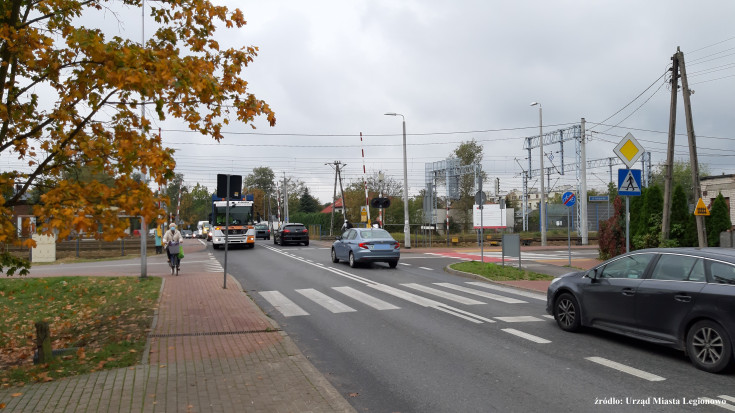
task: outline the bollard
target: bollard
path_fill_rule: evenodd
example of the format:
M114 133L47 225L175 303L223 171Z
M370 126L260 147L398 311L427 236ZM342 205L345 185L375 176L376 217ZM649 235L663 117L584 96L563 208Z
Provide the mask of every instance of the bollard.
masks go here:
M51 340L50 333L50 328L48 322L43 321L35 322L36 334L36 343L38 355L38 362L42 364L45 363L50 362L52 358Z

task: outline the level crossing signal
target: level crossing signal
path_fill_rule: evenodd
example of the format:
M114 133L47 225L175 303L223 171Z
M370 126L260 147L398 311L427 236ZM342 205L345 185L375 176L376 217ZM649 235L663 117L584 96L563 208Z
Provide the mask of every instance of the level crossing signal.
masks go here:
M388 198L372 198L370 201L370 206L374 208L388 208L390 205L390 199Z

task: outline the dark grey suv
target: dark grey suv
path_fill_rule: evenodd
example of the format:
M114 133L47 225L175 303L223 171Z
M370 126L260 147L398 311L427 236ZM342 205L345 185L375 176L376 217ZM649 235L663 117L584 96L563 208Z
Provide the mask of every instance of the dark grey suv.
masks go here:
M289 243L302 243L307 247L309 244L309 235L308 231L304 225L299 223L285 223L278 230L274 231L273 236L274 244L285 245Z
M584 272L570 273L553 280L547 292L547 312L553 315L559 327L566 331L577 331L584 325L684 350L697 368L710 372L721 372L733 364L733 338L735 334L735 250L720 248L674 248L640 250L616 257Z

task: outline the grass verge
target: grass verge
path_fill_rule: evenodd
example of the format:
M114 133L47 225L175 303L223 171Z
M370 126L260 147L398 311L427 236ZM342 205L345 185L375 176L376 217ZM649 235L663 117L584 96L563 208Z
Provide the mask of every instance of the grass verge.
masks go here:
M453 264L449 267L456 270L474 274L496 281L532 280L552 280L554 277L544 274L519 269L506 265L505 267L492 263L484 263L477 261L467 261Z
M88 373L104 369L132 366L140 362L150 328L162 281L159 277L140 278L136 277L53 277L45 278L0 279L0 313L4 314L4 321L0 326L0 387L23 386L27 383L51 381L58 378ZM35 321L46 321L50 324L52 349L77 348L73 352L57 357L47 364L33 364L36 334L34 325Z

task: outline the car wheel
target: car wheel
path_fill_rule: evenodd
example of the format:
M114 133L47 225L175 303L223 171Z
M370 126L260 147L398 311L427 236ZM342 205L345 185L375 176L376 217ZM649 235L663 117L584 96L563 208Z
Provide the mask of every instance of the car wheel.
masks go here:
M729 367L732 357L732 345L730 339L725 331L718 323L708 320L696 322L688 332L686 342L687 353L692 363L699 369L713 373L717 373L722 371Z
M309 246L309 241L307 240L304 244L304 246Z
M333 263L338 263L339 261L339 259L337 257L336 252L333 247L331 251L331 259Z
M556 299L554 307L554 317L559 327L564 331L573 332L579 330L581 324L580 315L581 317L579 305L575 297L569 293L563 293Z
M349 254L349 264L351 268L355 268L357 264L355 260L354 254L351 251Z
M219 249L219 245L217 244L213 244L213 248L215 249Z
M392 260L394 261L389 261L388 263L390 268L396 268L398 264L398 260Z
M279 244L277 242L277 238L275 237L274 236L273 241L274 245L275 245Z

